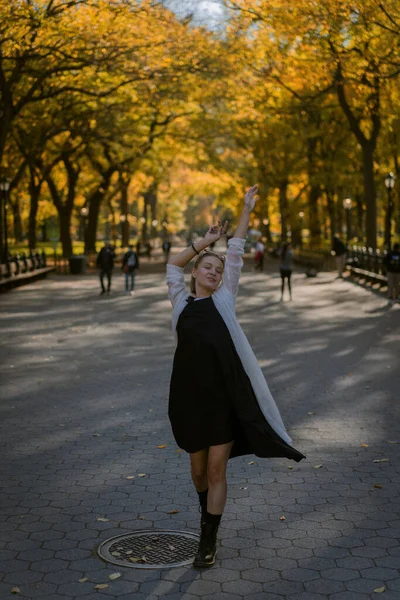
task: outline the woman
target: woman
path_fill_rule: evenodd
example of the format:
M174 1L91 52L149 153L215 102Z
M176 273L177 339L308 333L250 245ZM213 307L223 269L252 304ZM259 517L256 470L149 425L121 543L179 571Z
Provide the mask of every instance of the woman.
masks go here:
M280 276L281 274L281 301L283 301L284 292L285 284L285 280L287 278L290 301L292 300L291 277L292 273L293 253L291 245L288 241L283 246L281 253Z
M197 241L169 260L167 267L167 282L173 309L173 328L177 331L178 343L175 354L170 387L169 416L177 444L190 454L192 480L198 493L202 513L200 545L193 564L197 567L209 567L215 563L217 532L227 497L226 470L228 458L253 453L261 457L286 457L298 461L305 457L290 445L290 440L260 368L248 342L235 317L235 302L242 263L242 256L250 215L255 203L256 185L245 194L244 205L235 234L229 241L226 258L211 251L199 254L226 232L227 223L212 226L203 239ZM190 297L185 289L183 268L196 256L192 272Z

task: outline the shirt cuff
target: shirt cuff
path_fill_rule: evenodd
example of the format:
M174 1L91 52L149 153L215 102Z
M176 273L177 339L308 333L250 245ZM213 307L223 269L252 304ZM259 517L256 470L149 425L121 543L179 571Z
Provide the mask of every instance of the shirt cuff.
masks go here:
M184 273L184 269L183 268L176 265L171 264L167 264L167 274L170 272L175 272Z
M228 247L234 247L244 250L245 240L246 239L240 238L231 238L228 242Z

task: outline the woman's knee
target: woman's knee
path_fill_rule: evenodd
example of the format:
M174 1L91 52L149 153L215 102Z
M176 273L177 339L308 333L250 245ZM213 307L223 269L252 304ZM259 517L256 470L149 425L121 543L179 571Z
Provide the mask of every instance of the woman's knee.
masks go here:
M217 463L212 463L208 465L208 469L207 473L209 485L215 485L226 482L226 464L224 463L221 464Z

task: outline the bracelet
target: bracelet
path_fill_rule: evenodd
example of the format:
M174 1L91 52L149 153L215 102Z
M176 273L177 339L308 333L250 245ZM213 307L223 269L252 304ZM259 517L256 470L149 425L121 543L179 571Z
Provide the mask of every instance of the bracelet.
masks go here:
M192 244L191 242L191 246L194 251L198 256L199 254L199 253L194 246L193 242Z

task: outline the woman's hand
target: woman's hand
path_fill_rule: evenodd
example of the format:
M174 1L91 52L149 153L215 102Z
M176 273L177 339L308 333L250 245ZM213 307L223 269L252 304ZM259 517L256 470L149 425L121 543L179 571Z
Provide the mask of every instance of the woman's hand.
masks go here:
M250 212L253 210L257 199L258 186L257 184L253 186L246 192L244 200L244 207Z
M207 246L219 240L221 236L225 235L227 230L228 224L227 220L222 226L220 221L218 221L217 224L211 226L208 231L204 237L204 240L207 241Z

